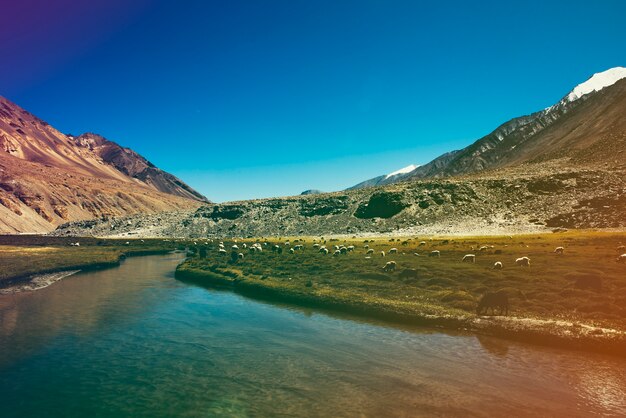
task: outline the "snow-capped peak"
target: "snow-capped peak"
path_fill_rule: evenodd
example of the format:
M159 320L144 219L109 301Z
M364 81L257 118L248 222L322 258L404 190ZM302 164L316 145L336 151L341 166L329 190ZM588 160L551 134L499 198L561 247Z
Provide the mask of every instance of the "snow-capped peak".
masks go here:
M391 173L387 174L385 178L387 179L394 176L408 173L416 169L419 166L415 165L412 164L408 166L400 169Z
M626 77L626 68L622 67L614 67L603 72L595 73L591 78L575 87L567 96L566 98L569 102L576 100L586 94L597 91L609 86Z

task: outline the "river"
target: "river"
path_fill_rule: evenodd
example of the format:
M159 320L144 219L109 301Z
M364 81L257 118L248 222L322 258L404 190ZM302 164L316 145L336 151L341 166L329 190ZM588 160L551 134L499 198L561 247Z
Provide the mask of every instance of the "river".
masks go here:
M130 258L117 268L77 274L39 291L0 296L0 417L47 416L229 416L374 416L623 416L626 412L626 359L535 346L475 335L414 328L402 328L314 311L259 302L225 291L217 291L183 283L174 279L174 268L182 259L179 254Z

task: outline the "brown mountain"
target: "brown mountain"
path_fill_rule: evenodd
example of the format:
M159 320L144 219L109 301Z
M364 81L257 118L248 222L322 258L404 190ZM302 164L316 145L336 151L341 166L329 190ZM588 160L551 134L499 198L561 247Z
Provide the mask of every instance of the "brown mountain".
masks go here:
M86 219L194 208L207 199L174 176L159 169L137 153L95 134L84 134L77 137L63 134L45 122L4 98L0 97L0 233L48 232L64 222Z
M549 161L558 162L569 168L587 164L603 163L620 168L626 164L626 155L623 151L626 145L626 68L617 67L595 75L580 85L553 106L526 116L515 118L503 124L490 133L465 148L446 153L406 174L375 183L381 185L414 179L438 178L472 174L495 169ZM371 181L365 181L354 188L368 186Z

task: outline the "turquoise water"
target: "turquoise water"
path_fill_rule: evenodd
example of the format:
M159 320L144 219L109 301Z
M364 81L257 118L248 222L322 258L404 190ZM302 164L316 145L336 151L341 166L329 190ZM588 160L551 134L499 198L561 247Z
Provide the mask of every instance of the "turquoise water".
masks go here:
M416 329L403 329L249 300L229 292L209 290L176 281L172 273L181 256L175 255L130 258L118 268L75 275L40 291L0 297L0 417L29 416L371 416L558 416L623 415L626 410L626 361L616 358L530 346L491 338Z

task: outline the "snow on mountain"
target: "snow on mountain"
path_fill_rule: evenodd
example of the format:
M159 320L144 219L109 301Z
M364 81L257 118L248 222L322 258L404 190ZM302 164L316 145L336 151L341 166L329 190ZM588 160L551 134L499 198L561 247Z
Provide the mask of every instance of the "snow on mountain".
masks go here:
M393 172L386 175L385 178L386 179L397 175L404 174L408 173L414 170L419 166L417 165L412 164L406 167L405 167Z
M586 94L597 91L609 86L626 77L626 68L622 67L615 67L602 72L596 73L586 81L575 87L566 97L569 102L576 100Z

